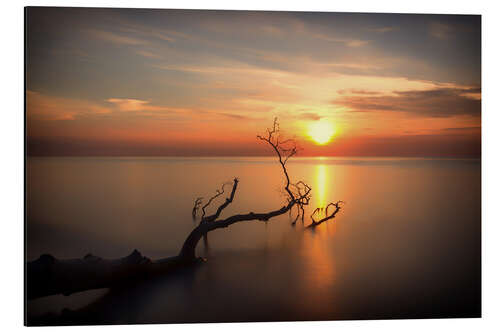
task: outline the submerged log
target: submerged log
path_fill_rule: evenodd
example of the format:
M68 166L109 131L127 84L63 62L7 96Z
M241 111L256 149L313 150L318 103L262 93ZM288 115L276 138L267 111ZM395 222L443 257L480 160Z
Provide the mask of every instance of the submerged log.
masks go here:
M59 294L68 295L85 290L114 287L133 281L147 278L159 273L164 273L168 271L193 262L187 259L176 256L154 261L144 256L135 249L130 255L117 259L105 259L89 254L81 259L73 259L61 260L47 254L42 255L36 260L27 263L26 272L26 291L28 300L46 296Z

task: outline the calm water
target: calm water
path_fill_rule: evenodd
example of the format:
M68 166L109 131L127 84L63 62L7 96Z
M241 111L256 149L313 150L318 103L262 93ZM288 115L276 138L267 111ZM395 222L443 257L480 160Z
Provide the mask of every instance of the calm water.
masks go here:
M347 203L336 219L313 230L304 228L300 223L293 227L287 214L267 222L245 222L209 234L207 246L199 243L198 254L208 258L206 263L175 274L132 286L124 290L97 290L68 296L53 296L27 302L28 319L38 323L70 321L76 323L136 323L340 319L449 317L480 316L480 294L481 166L478 160L392 159L341 158L327 159L297 158L288 165L293 180L304 180L314 188L311 209L341 199ZM28 158L27 163L27 259L32 260L46 252L60 258L82 257L88 253L110 258L126 256L136 247L143 255L156 259L177 254L185 238L195 224L190 217L195 197L211 195L223 183L237 176L240 182L235 201L226 209L225 214L267 211L280 207L285 200L280 191L283 179L276 159L268 158ZM65 315L59 316L64 308L76 311Z

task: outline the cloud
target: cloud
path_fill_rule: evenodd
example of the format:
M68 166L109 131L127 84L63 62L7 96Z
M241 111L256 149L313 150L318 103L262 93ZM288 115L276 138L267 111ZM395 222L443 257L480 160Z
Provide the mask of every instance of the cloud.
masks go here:
M277 69L269 69L261 67L253 66L246 64L230 63L222 64L218 66L192 65L153 65L153 67L169 71L175 71L192 73L203 74L215 74L220 75L224 74L233 75L237 74L257 76L258 75L276 76L280 77L285 76L290 74L288 72Z
M361 72L366 71L370 71L382 69L382 67L380 66L370 64L362 63L327 63L323 64L318 64L327 68L332 68L335 70L356 70Z
M308 120L319 120L323 117L316 113L310 112L303 112L305 113L300 113L298 117L301 119Z
M153 26L149 26L138 24L133 23L126 21L122 22L125 26L120 30L128 34L132 34L139 35L143 37L157 39L173 43L179 38L185 39L190 38L190 35L180 32L172 30L167 29L163 29Z
M378 91L363 90L359 89L342 89L337 91L337 93L341 95L351 94L358 95L378 95L382 93Z
M149 101L142 100L136 99L128 99L114 98L110 98L106 100L106 101L115 105L118 109L118 110L127 112L132 111L139 111L144 110L147 104L149 104Z
M391 26L387 26L385 27L381 27L370 29L371 31L379 33L385 33L390 32L396 30L396 28Z
M219 112L213 114L218 115L224 117L241 120L249 120L253 118L239 114L235 114Z
M346 38L341 38L333 37L322 34L317 34L313 37L323 40L334 43L340 43L345 45L349 47L353 47L354 48L363 46L369 43L369 41L367 40L356 39Z
M34 91L28 90L26 93L26 110L27 118L31 120L53 120L57 121L64 120L74 120L78 117L93 114L105 114L111 112L110 109L89 101L50 96Z
M346 44L347 46L352 47L358 47L363 46L369 43L369 41L359 40L343 40L342 42Z
M450 38L452 36L453 30L451 26L443 23L438 22L434 22L430 24L429 28L429 32L432 37L443 40Z
M171 116L176 115L178 116L185 115L193 116L199 119L202 118L206 120L209 119L215 119L226 118L242 120L251 120L252 118L245 115L234 113L224 112L203 108L178 108L166 106L153 105L149 101L137 99L123 98L110 98L105 101L111 103L115 106L114 111L125 112L140 112L140 115L147 118L156 119L161 119L165 116Z
M153 59L160 59L163 57L155 53L143 50L137 50L136 53L141 56Z
M443 131L450 132L474 132L481 131L481 127L479 126L473 126L469 127L458 127L446 128L442 129Z
M356 96L352 95L339 98L331 102L332 104L347 107L353 111L359 112L382 111L401 112L410 113L417 116L432 117L449 117L459 115L476 116L480 116L481 108L481 99L473 98L468 94L475 93L480 93L480 88L436 88L429 90L420 90L394 91L392 95L374 96Z
M173 71L186 72L194 73L209 74L221 72L221 73L225 71L224 67L220 67L200 66L192 66L186 65L188 66L179 65L181 66L173 65L154 65L153 67L169 71Z
M108 41L115 44L132 45L141 45L148 44L148 42L144 40L122 35L107 31L89 29L88 31L90 34L92 36L102 40Z
M285 34L285 30L281 29L280 28L273 25L263 25L259 27L261 31L268 35L278 37L282 36Z

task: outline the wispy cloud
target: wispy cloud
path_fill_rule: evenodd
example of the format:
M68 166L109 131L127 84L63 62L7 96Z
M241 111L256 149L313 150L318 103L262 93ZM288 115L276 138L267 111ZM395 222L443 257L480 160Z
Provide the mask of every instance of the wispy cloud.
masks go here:
M358 112L386 111L410 113L417 116L430 117L448 117L460 115L464 115L478 117L481 111L481 101L477 99L468 97L467 93L476 93L481 89L477 88L457 89L459 88L438 88L430 90L425 90L395 91L393 95L376 96L352 96L342 97L332 101L332 104L347 107L352 110Z
M163 57L155 53L144 50L136 50L136 53L144 57L154 59L162 59Z
M383 27L379 27L370 29L370 31L372 31L378 33L385 33L397 30L396 27L390 26L385 26Z
M382 67L377 65L364 63L359 62L359 63L352 62L350 63L334 63L318 64L321 66L328 67L334 69L344 69L363 70L378 70L382 69Z
M429 26L429 32L432 37L443 40L447 39L451 37L453 33L453 29L450 25L439 22L432 22Z
M382 93L378 91L365 90L355 89L342 89L337 91L338 94L343 95L349 94L352 95L378 95Z
M144 110L146 105L150 103L147 101L136 99L130 99L114 98L110 98L106 100L106 101L115 105L118 109L118 110L123 111L129 112L130 111L139 111Z
M240 64L228 63L225 65L218 65L214 66L208 65L154 65L154 67L170 71L177 71L194 73L205 74L224 74L233 73L256 75L261 75L284 76L290 74L285 71L274 69L269 69L261 67L251 66L247 64Z
M446 128L442 129L442 131L451 132L479 132L481 131L481 127L479 126L472 126L468 127L458 127Z
M190 38L190 35L181 32L168 29L161 29L161 28L142 25L137 24L133 24L129 22L123 22L123 26L120 30L128 34L132 34L140 36L149 39L153 38L173 43L182 38Z
M109 31L106 31L90 29L89 28L88 33L93 37L116 44L131 45L141 45L148 44L148 41L141 39L131 37Z
M253 118L244 115L232 113L216 112L218 113L214 113L214 114L229 118L241 120L248 120Z
M50 96L34 91L28 90L26 94L27 100L27 115L29 119L48 121L70 120L74 120L78 117L93 114L101 115L102 114L110 113L111 109L90 101L58 97Z
M305 113L300 113L298 116L298 118L306 120L315 120L313 121L319 120L323 117L318 114L313 112L303 112Z
M370 42L371 41L358 39L342 38L332 36L328 36L324 34L317 34L313 36L315 37L322 40L334 43L340 43L345 45L349 47L359 47L364 46Z

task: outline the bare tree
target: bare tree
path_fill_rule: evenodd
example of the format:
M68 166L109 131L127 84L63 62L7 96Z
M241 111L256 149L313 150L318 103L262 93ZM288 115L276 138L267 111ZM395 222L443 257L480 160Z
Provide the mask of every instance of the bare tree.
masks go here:
M298 212L291 224L295 224L300 217L304 222L305 206L309 205L311 197L311 187L303 181L292 182L287 167L287 163L291 157L297 154L298 149L294 140L281 138L278 120L275 119L272 128L268 128L266 135L256 137L271 146L278 159L285 180L283 189L286 197L286 203L277 209L265 212L250 212L221 218L221 214L233 201L240 181L236 177L230 182L224 183L207 201L202 207L203 198L199 197L195 201L192 211L192 215L195 220L201 205L202 214L199 224L191 231L184 242L179 254L173 257L153 261L143 256L136 250L130 255L124 258L113 260L106 260L89 254L82 259L59 260L50 255L43 255L38 259L27 264L27 298L34 298L54 294L69 294L79 291L112 286L133 279L148 277L153 274L164 273L178 267L196 262L196 248L199 241L211 231L222 228L226 228L235 223L253 221L268 221L272 218L292 211L295 206ZM316 208L311 215L311 228L334 218L341 208L342 201L328 204L325 208ZM207 215L207 210L218 198L224 194L230 185L231 190L223 203L219 205L212 215ZM330 206L335 208L332 213L328 214ZM318 217L326 212L323 218Z

